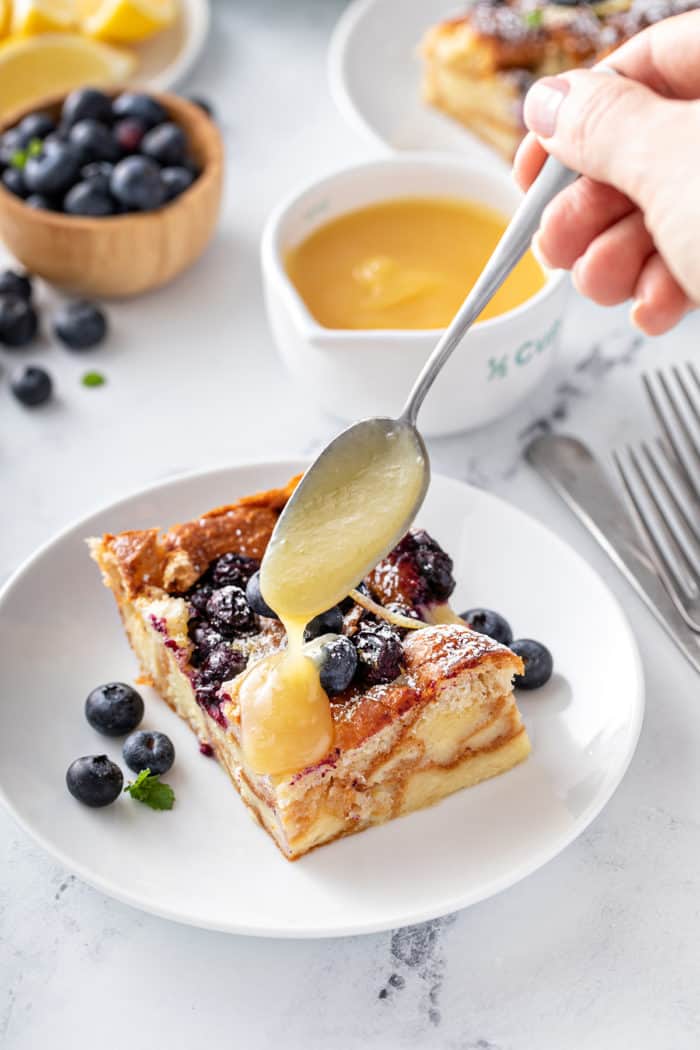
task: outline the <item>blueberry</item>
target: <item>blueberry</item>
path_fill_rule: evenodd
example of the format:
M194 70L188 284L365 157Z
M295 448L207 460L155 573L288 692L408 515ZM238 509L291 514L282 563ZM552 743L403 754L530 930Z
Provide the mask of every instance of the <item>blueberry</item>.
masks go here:
M189 96L188 100L195 105L196 105L202 110L212 119L214 119L214 109L212 103L208 100L200 96Z
M163 775L169 771L175 761L175 749L169 737L165 733L137 730L129 735L124 743L122 752L125 763L133 772L138 773L147 768L155 775Z
M186 168L181 166L175 167L164 167L161 173L162 178L166 188L167 200L172 200L181 194L192 185L195 179L194 174Z
M229 585L215 591L208 600L206 607L206 613L213 627L227 637L231 637L238 631L245 633L255 630L255 623L253 614L247 602L244 591L237 586Z
M92 161L101 161L116 162L121 156L121 150L110 128L96 120L88 118L77 122L70 128L69 141L79 153L84 164Z
M34 366L23 366L14 373L11 380L11 390L15 397L26 406L37 406L47 401L51 397L53 386L50 376L44 369Z
M109 736L119 736L130 732L138 726L144 715L144 703L139 693L126 683L112 682L97 687L90 692L85 703L85 715L91 726L98 731Z
M221 683L235 677L244 670L247 662L246 656L239 651L232 648L230 644L224 642L211 650L209 654L202 663L200 674L200 679L205 683Z
M105 161L94 161L84 165L81 169L80 174L80 180L91 184L105 194L109 194L110 181L114 165Z
M117 97L112 104L112 113L116 119L131 118L139 120L147 129L168 120L168 114L161 104L149 95L131 92L125 92Z
M157 209L164 203L166 196L166 189L161 176L161 170L157 163L149 158L134 155L126 158L117 163L113 171L110 182L111 193L121 204L130 209L146 211Z
M195 665L201 665L211 652L225 641L224 636L207 623L197 623L193 626L189 626L189 634L195 646L192 661Z
M0 343L7 347L14 348L24 347L35 338L38 328L38 317L34 308L28 300L22 296L14 294L0 295Z
M24 177L29 192L43 194L49 196L62 194L72 186L78 176L80 165L80 157L78 152L71 144L58 141L43 144L40 153L27 159L24 169Z
M338 634L342 631L343 625L343 614L339 606L337 605L316 616L308 623L304 632L304 641L309 641L322 635L330 633Z
M7 130L0 138L0 162L6 166L11 164L15 154L23 148L18 127Z
M10 167L2 173L2 183L7 190L16 196L23 198L27 196L28 190L23 172L18 168Z
M66 774L66 784L71 795L83 804L92 807L103 807L115 801L121 793L123 786L123 775L118 766L105 755L87 756L76 759L69 767Z
M126 118L118 121L114 126L113 133L115 141L119 149L124 153L133 153L138 151L147 128L143 122L134 118Z
M259 568L259 560L242 555L233 553L228 553L219 557L210 567L210 573L214 587L233 585L245 589L247 583L250 578Z
M11 294L30 300L32 296L32 286L30 277L9 269L4 271L0 272L0 296Z
M276 619L280 619L277 615L265 601L262 595L260 587L260 574L258 570L251 576L246 587L246 597L249 605L253 612L260 616Z
M187 593L187 598L194 611L200 615L205 615L206 605L213 592L213 587L207 583L198 583Z
M116 205L108 190L104 190L93 182L82 181L75 184L67 193L63 202L63 207L66 214L77 216L103 217L116 214Z
M56 125L54 120L48 113L42 112L35 112L25 117L17 127L17 137L20 147L25 148L34 140L44 140L46 136L52 133L56 130Z
M84 350L93 348L103 341L107 332L107 321L104 312L94 303L83 300L79 300L63 304L57 309L53 319L53 330L55 335L64 345L73 350Z
M497 612L486 608L474 608L460 614L463 619L467 621L473 631L483 634L504 645L509 646L513 639L513 633L511 627L504 617Z
M514 684L517 688L529 690L539 688L548 682L553 672L553 659L550 650L539 642L529 639L519 639L512 642L510 647L514 653L520 656L525 666L525 675L515 675Z
M185 159L187 148L186 138L182 129L175 123L168 121L154 127L144 135L141 145L141 152L156 161L162 166L171 166L180 165Z
M398 635L385 624L377 625L366 624L354 635L352 640L358 654L358 674L364 684L369 686L393 681L401 672L403 657L403 650Z
M450 596L456 585L455 579L452 574L453 563L451 558L425 530L416 530L411 534L416 545L415 558L418 570L428 584L433 598L443 602Z
M51 211L55 211L58 210L53 200L43 194L33 193L28 196L25 200L25 204L29 207L36 209Z
M329 696L337 695L345 690L350 684L358 667L358 656L357 651L350 639L343 635L321 646L321 658L320 681L323 688Z
M97 89L89 88L81 88L70 93L64 101L62 109L62 123L67 129L84 119L93 119L109 125L112 121L112 101L107 95Z

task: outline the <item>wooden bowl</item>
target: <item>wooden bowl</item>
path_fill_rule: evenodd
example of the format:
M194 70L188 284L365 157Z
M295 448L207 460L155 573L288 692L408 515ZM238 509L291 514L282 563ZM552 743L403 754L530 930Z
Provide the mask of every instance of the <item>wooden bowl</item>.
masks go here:
M184 130L191 155L200 168L201 174L181 196L156 211L99 218L70 216L30 207L0 184L0 237L10 251L29 271L70 292L97 297L121 297L132 296L165 284L192 264L204 250L213 233L220 209L223 175L223 145L217 126L197 105L172 94L149 92ZM15 124L30 112L41 110L57 115L63 100L62 96L48 99L12 114L0 124L0 133Z

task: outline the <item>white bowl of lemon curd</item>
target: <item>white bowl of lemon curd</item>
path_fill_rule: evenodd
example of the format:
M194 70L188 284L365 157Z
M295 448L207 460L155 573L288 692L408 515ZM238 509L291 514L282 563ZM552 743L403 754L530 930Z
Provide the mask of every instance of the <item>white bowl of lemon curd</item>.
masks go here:
M457 158L406 154L353 166L312 183L283 202L268 219L262 239L262 265L268 316L279 351L290 372L326 412L347 421L373 416L398 416L418 372L481 270L522 196L508 175L482 172ZM417 424L425 435L438 436L480 427L507 414L536 387L551 364L558 344L567 290L563 272L544 270L529 251L439 375L421 410Z

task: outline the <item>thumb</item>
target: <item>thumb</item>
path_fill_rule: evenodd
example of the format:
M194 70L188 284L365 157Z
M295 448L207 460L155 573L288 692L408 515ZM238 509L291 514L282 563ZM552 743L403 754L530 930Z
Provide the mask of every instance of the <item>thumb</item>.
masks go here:
M579 70L562 76L542 78L533 85L525 98L524 119L529 129L538 136L546 150L574 170L619 189L642 208L653 193L656 173L664 152L663 142L678 142L678 122L684 120L681 111L687 104L664 99L640 83L601 72Z

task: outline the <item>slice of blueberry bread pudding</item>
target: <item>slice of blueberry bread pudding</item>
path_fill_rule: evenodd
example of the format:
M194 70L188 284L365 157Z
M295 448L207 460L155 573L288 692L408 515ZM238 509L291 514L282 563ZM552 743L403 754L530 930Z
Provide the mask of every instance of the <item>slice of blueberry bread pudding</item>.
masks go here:
M116 599L129 639L144 672L167 703L190 724L206 753L213 752L230 775L244 802L290 860L314 847L435 802L450 793L507 770L527 756L531 747L512 693L513 676L523 671L521 660L507 648L474 631L450 612L448 599L454 587L451 559L424 530L412 530L358 587L358 603L351 597L308 624L305 652L320 665L321 682L330 700L335 739L330 753L314 766L274 776L257 774L247 767L242 751L237 693L243 671L286 644L283 628L263 600L258 585L259 564L276 521L297 480L287 487L251 496L162 533L158 528L90 539L90 549ZM410 631L402 617L428 624Z

